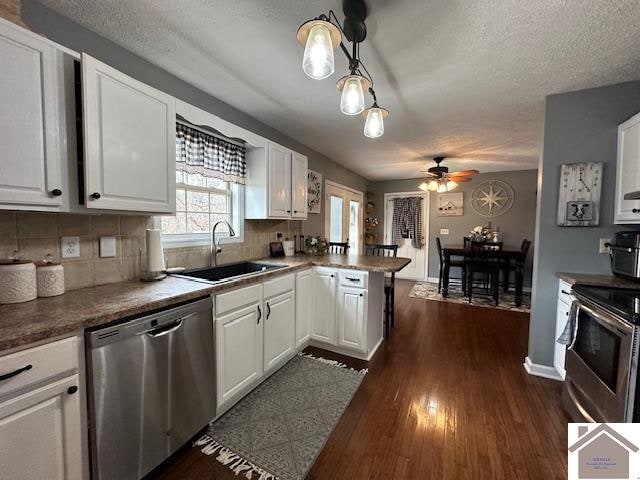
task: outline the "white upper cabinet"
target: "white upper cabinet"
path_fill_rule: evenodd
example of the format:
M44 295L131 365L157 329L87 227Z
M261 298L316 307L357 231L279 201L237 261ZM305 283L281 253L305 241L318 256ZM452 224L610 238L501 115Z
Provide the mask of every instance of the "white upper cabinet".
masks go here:
M247 153L247 179L245 189L245 216L249 219L307 219L307 157L284 147L273 142L267 141L264 147L249 149Z
M296 152L293 152L292 163L292 218L307 218L307 183L308 161L307 157Z
M175 98L150 87L83 53L82 58L83 119L85 156L84 161L86 207L91 208L113 210L141 211L152 213L171 213L175 211Z
M63 181L62 161L60 151L60 114L58 102L57 63L56 49L50 41L4 21L0 21L0 63L3 67L0 77L0 138L0 208L47 210L61 210L65 203L66 185Z
M292 152L274 143L268 144L268 189L269 193L268 198L269 217L281 217L286 218L291 216L291 166Z
M614 216L614 224L631 224L640 223L640 113L618 126L618 145L616 171L615 209Z

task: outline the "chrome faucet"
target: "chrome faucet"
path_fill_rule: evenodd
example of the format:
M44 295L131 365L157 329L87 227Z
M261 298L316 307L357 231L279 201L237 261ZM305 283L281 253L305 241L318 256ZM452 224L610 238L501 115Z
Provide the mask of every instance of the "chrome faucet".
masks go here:
M221 248L219 244L219 239L216 243L216 229L218 225L222 224L227 226L229 230L229 236L233 237L233 236L237 235L232 227L228 222L224 220L220 220L214 224L211 235L210 254L210 267L217 267L217 254L221 252Z

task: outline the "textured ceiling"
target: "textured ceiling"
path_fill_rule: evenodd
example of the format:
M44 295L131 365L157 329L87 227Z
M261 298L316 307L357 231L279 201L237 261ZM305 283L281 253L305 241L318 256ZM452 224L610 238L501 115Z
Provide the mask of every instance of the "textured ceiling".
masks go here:
M369 0L368 39L361 45L361 56L375 80L379 103L391 111L383 138L369 140L362 135L363 119L347 117L338 112L339 96L334 83L347 70L343 54L336 52L336 74L324 81L310 80L301 70L302 49L294 39L298 25L332 7L342 19L341 2L313 0L41 0L46 5L241 110L370 179L416 178L427 165L425 159L440 154L459 158L446 161L452 168L476 168L483 172L537 167L542 131L543 101L546 95L631 80L640 79L640 1L631 0Z

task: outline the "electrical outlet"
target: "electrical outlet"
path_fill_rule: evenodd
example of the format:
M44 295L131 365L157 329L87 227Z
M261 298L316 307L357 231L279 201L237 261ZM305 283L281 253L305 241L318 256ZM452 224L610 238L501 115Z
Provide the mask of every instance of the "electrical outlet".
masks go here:
M440 235L449 235L449 229L447 228L441 228L440 231Z
M80 251L79 236L62 236L61 239L61 248L62 258L74 258L80 256Z
M599 240L599 253L602 254L609 254L610 252L610 248L605 244L610 244L612 239L608 238L602 238L600 239Z
M100 258L111 257L116 257L116 238L113 236L105 236L100 238Z

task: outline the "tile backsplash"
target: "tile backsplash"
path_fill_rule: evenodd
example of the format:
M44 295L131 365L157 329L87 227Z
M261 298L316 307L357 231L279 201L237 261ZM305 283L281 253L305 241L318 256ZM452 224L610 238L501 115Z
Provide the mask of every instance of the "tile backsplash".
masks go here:
M43 259L46 254L51 254L54 261L63 263L65 270L65 282L67 290L139 278L141 265L145 258L145 228L151 228L153 218L145 216L65 214L11 211L0 211L0 258L8 258L15 249L25 258L36 261ZM247 220L245 226L244 243L222 245L222 251L218 256L218 263L224 263L268 256L268 242L275 241L278 232L291 239L301 232L301 221ZM209 246L165 249L165 258L168 267L181 266L189 268L203 267L209 265ZM73 258L61 258L61 239L65 236L78 236L80 241L80 256ZM116 257L99 258L99 236L116 236Z

